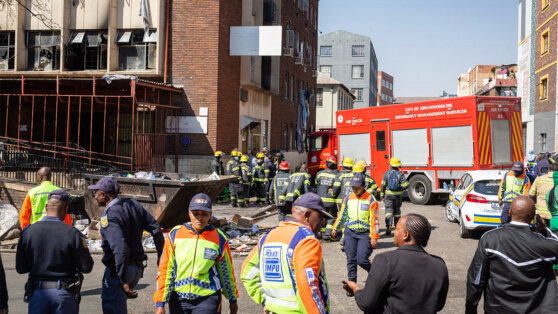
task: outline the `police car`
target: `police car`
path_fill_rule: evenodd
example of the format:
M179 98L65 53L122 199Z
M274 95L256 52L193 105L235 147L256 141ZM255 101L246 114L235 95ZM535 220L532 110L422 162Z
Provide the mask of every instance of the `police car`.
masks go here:
M447 220L453 222L458 222L461 238L467 238L471 236L473 230L482 230L491 229L501 225L500 217L502 210L498 204L498 191L500 183L507 170L480 170L466 172L459 181L455 189L450 193L448 202L445 209Z

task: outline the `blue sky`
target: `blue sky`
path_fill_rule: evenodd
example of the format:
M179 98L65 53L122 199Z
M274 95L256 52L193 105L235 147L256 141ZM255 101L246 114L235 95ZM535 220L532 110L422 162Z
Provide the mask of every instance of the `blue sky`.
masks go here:
M456 93L458 75L479 64L502 64L517 63L517 16L518 0L327 0L319 0L319 30L324 34L337 30L344 30L369 36L372 40L378 59L379 69L395 77L394 87L395 97L422 96L439 96L444 91Z

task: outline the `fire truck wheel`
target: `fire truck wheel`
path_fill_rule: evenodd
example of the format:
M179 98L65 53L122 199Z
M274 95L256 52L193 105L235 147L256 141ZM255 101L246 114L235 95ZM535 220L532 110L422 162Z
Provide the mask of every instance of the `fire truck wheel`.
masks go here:
M411 178L409 182L409 187L407 191L409 197L412 203L422 205L428 204L431 200L432 196L432 190L430 180L423 175L416 175Z

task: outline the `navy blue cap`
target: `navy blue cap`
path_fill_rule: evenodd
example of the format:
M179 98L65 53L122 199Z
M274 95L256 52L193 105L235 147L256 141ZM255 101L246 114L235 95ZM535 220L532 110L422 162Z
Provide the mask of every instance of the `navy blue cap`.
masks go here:
M350 185L354 187L359 187L365 185L365 177L363 173L356 173L352 176L354 177L351 179Z
M306 193L301 196L294 202L293 206L298 206L307 208L318 211L319 212L324 215L328 218L333 219L334 217L325 210L325 207L321 197L314 193Z
M102 178L94 185L90 185L89 184L88 189L93 190L100 190L104 192L105 193L114 195L120 193L120 190L118 182L113 177L107 176Z
M70 204L70 198L66 191L62 189L58 189L58 190L53 191L48 194L48 200L53 199L57 199L64 202L68 204Z
M212 204L211 200L208 195L207 195L203 193L197 193L191 200L189 206L189 210L201 210L207 212L212 212Z
M523 163L519 161L515 161L512 167L513 172L514 171L522 171L524 170L523 165Z

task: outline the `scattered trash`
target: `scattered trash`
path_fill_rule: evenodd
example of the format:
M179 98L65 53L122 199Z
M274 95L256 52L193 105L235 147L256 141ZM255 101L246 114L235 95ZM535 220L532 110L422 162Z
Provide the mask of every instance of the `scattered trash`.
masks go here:
M234 238L241 237L242 235L242 234L239 230L233 229L234 230L226 231L226 235L230 238Z
M12 204L0 202L0 240L8 240L6 237L8 232L19 227L19 212Z
M144 238L142 243L145 250L146 249L154 249L156 248L155 245L153 238L150 234L149 236Z
M214 172L212 174L202 180L203 181L209 181L220 180L220 178L218 174Z
M102 241L100 240L93 239L89 239L87 240L88 244L89 250L100 250L102 249L101 246Z

